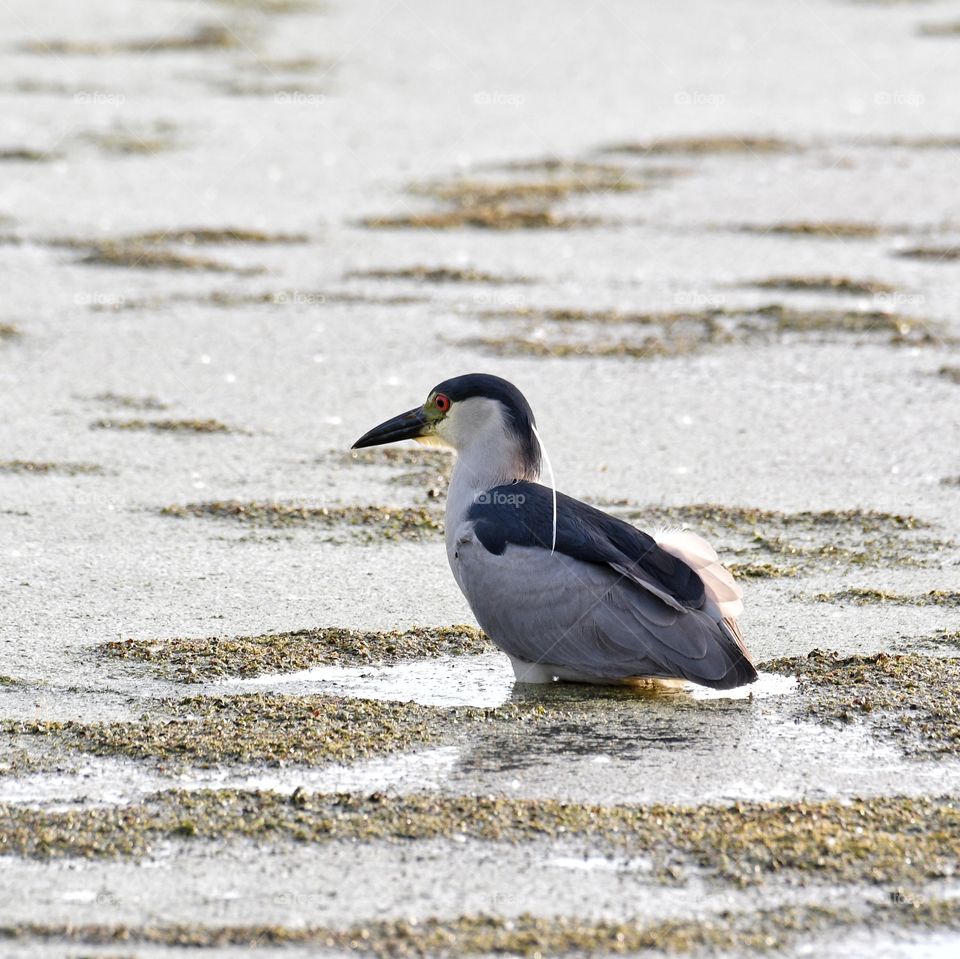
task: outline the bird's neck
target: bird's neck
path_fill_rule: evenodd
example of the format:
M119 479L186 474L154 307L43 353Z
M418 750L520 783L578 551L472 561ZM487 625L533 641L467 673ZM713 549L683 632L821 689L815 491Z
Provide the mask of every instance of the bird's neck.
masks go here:
M446 508L448 527L465 515L478 495L494 487L523 480L536 481L539 477L539 467L533 469L519 448L515 449L501 441L495 444L476 443L458 452L451 479Z

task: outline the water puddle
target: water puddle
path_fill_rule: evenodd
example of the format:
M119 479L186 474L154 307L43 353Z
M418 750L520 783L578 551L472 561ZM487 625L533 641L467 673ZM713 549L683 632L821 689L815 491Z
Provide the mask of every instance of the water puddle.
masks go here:
M370 667L322 666L287 674L274 674L216 684L217 692L243 692L269 690L295 695L324 694L393 701L411 701L423 705L493 707L513 702L544 698L557 694L587 698L606 687L560 683L541 685L516 683L507 658L498 652L474 656L451 657ZM672 686L657 684L616 687L626 697L705 701L762 699L790 694L796 687L795 678L774 674L761 674L756 683L733 690L714 690L687 684Z
M319 768L296 767L251 771L247 769L212 770L195 768L170 774L123 758L97 757L86 759L71 770L0 778L0 802L67 809L79 803L98 805L120 805L138 802L156 792L174 789L192 791L210 789L258 790L291 793L298 788L311 792L366 792L383 791L400 792L441 788L454 770L460 755L460 748L450 746L399 754L349 765L333 764Z

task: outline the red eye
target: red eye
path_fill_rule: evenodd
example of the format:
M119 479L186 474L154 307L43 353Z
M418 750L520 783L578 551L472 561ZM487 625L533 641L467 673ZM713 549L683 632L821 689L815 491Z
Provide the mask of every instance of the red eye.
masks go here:
M450 399L444 394L437 394L435 398L435 405L438 410L445 413L450 409L451 403Z

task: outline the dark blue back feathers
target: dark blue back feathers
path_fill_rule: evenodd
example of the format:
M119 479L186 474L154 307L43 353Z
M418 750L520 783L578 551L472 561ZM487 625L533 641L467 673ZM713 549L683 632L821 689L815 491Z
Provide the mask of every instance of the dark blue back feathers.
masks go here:
M699 609L705 604L705 592L703 582L694 570L659 546L652 537L627 523L566 495L557 493L556 551L585 562L600 564L634 563L682 605ZM474 521L476 536L489 552L501 555L508 544L550 549L552 540L552 491L542 485L529 482L519 482L495 487L480 495L469 510L468 518Z

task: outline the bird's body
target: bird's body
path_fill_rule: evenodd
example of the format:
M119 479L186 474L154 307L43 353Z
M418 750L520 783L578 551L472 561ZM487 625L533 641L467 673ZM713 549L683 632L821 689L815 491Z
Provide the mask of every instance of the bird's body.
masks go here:
M720 689L749 684L757 677L735 621L742 609L741 592L708 544L692 533L677 530L654 538L619 519L539 484L540 450L531 409L517 389L499 378L475 373L444 382L435 389L422 410L414 410L376 428L356 442L358 447L410 437L452 445L459 452L449 488L446 512L446 550L453 574L485 633L511 658L518 681L547 682L557 679L599 683L621 683L639 679L684 680Z

